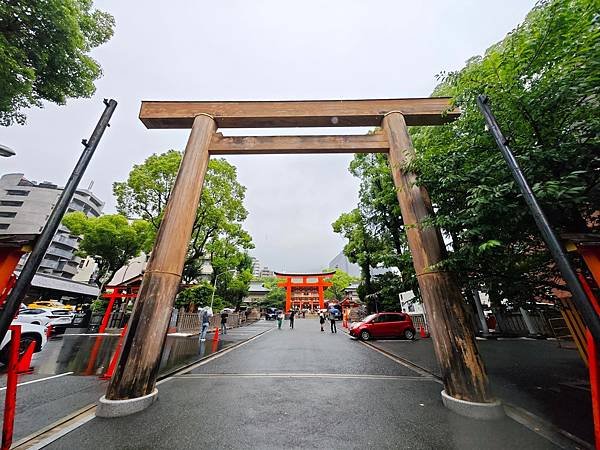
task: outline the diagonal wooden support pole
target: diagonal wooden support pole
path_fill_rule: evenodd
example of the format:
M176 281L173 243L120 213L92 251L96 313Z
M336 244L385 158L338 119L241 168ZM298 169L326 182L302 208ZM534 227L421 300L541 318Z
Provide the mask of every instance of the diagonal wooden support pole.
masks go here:
M474 334L468 320L461 291L450 273L435 266L446 258L445 246L439 229L425 223L434 216L429 196L425 188L416 185L416 175L402 169L415 155L404 117L401 112L390 112L383 118L383 126L387 134L390 148L389 159L411 253L425 307L429 317L429 324L436 354L441 370L446 394L458 400L477 403L494 403L487 376L476 346Z
M125 415L136 412L152 403L156 394L155 386L161 354L171 313L173 302L178 289L204 179L209 161L209 145L216 128L214 120L209 115L199 114L194 120L191 132L173 189L170 195L151 256L143 280L139 295L133 311L117 367L109 385L106 396L101 399L96 414L106 417ZM136 404L135 399L141 400Z

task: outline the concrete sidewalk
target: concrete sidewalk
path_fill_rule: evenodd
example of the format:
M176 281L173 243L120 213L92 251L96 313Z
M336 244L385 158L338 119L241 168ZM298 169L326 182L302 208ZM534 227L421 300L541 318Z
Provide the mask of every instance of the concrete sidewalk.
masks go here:
M478 421L455 415L442 405L440 394L442 388L435 378L422 375L341 333L320 332L318 321L298 319L295 329L275 329L159 385L159 400L148 409L135 415L114 419L95 418L48 445L48 449L140 449L255 448L259 449L284 448L363 449L367 448L460 449L551 449L557 447L542 437L508 418L492 421Z

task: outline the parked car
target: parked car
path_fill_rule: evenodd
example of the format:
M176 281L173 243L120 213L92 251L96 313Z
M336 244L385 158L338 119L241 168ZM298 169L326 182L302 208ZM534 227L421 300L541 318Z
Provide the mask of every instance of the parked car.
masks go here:
M36 342L34 352L40 352L46 344L47 340L46 335L46 330L44 326L32 324L15 319L12 323L14 325L21 325L21 334L19 350L20 355L24 354L31 342ZM11 333L10 329L6 334L0 345L0 362L6 365L9 359Z
M70 326L73 318L73 314L71 311L64 309L44 309L38 308L36 309L27 309L19 311L17 318L20 321L45 326L51 325L53 330L58 333L63 332L66 328Z
M47 309L66 309L70 311L74 311L74 306L70 305L66 305L60 302L53 300L49 300L47 301L39 301L29 304L27 308L32 309L40 308Z
M276 308L274 308L270 307L266 309L265 314L265 320L276 320L277 316L278 313Z
M358 322L353 322L350 326L349 332L352 337L358 338L366 341L373 338L398 338L402 337L410 340L414 339L416 332L411 317L407 314L399 312L385 312L383 313L371 314L362 321Z

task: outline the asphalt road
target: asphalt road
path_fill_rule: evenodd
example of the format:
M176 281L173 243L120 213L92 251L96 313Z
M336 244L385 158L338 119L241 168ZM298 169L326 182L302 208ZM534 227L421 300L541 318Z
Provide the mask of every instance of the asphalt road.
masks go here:
M13 441L14 443L97 401L106 391L107 381L103 381L98 377L105 372L113 356L118 336L66 335L51 339L41 353L35 354L33 362L34 374L19 375ZM169 337L164 347L160 372L165 373L208 356L217 351L256 335L264 330L265 322L254 325L232 329L215 346L210 339L200 344L197 336L187 337ZM0 417L4 412L6 374L0 374Z
M95 418L49 445L50 449L117 449L276 448L317 448L328 449L351 448L472 449L542 449L555 448L550 442L508 418L491 422L466 419L443 408L440 396L441 387L438 382L396 362L342 333L320 332L317 320L297 319L295 329L274 329L182 375L172 378L159 386L159 401L145 411L125 418L109 419Z
M594 442L591 400L588 371L575 349L560 348L557 341L528 339L478 340L478 346L488 373L494 394L504 402L515 405L535 414L552 424L588 442ZM435 356L431 338L412 341L394 340L373 341L373 345L415 363L437 374L440 372Z

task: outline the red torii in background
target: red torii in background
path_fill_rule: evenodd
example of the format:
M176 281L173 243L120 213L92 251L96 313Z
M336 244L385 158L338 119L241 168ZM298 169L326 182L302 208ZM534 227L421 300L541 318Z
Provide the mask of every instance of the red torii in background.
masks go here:
M324 309L324 289L334 284L330 281L335 272L334 270L329 272L315 273L306 273L296 274L275 272L275 275L282 280L278 283L278 287L286 287L286 297L285 312L289 311L293 306L302 309L304 304L309 303L309 309L314 310L316 305L318 304L319 309ZM295 296L293 294L302 294Z

